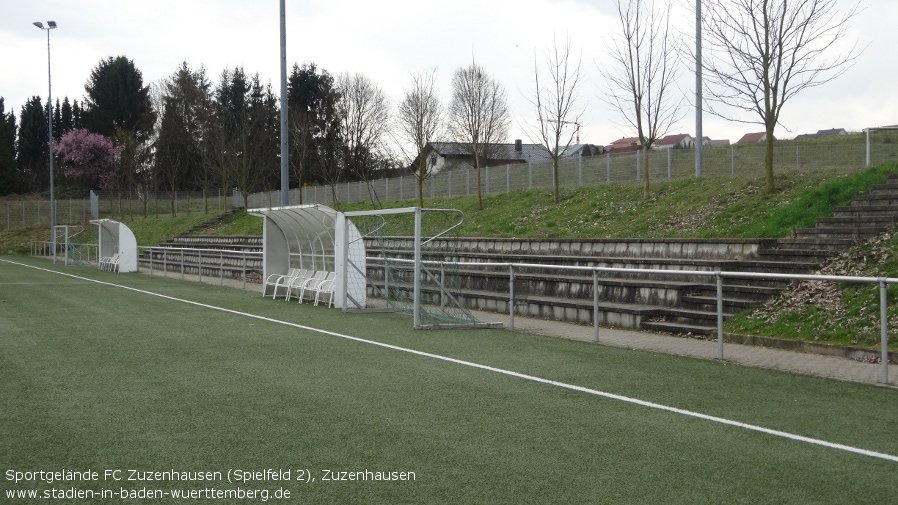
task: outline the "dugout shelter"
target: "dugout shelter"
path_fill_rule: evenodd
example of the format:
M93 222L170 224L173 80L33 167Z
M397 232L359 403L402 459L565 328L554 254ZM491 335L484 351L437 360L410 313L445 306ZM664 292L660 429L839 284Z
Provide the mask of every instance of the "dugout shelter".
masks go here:
M108 258L115 258L117 266L116 271L124 273L138 271L138 252L136 239L132 231L123 223L108 219L90 220L90 224L98 224L98 255L99 259Z
M336 276L334 284L334 305L339 308L343 308L344 293L351 299L365 303L366 295L364 280L365 248L361 235L351 221L341 218L342 214L330 207L316 204L252 209L248 210L249 214L263 218L263 264L262 280L267 279L274 275L286 275L290 269L304 269L314 271L334 272ZM268 295L276 287L263 282L263 295ZM362 282L342 282L347 277L358 277ZM355 268L347 268L349 257L351 264L361 268L361 273Z

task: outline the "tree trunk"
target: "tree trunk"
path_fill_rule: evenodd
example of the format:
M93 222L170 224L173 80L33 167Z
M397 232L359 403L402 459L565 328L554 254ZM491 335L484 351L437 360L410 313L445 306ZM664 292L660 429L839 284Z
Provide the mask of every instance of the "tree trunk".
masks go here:
M774 139L773 134L775 124L768 124L766 129L765 150L765 166L766 188L766 193L773 193L775 190L775 186L773 170L773 141Z
M419 160L419 169L416 178L418 194L419 207L424 207L423 202L423 184L426 173L425 170L426 165ZM419 150L419 158L423 158L423 150Z
M560 201L559 176L558 157L554 155L553 160L553 197L555 205L559 205Z
M643 161L642 173L643 185L643 196L644 200L648 200L651 196L650 184L649 167L649 152L647 147L643 147L643 154L644 152Z

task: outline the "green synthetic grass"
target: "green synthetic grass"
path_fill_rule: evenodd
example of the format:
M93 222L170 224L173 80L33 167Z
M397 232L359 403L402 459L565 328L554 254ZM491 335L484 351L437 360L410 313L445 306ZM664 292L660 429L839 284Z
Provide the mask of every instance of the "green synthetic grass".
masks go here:
M255 482L243 484L243 489L287 489L296 503L879 503L894 490L895 463L779 438L315 332L0 262L0 466L3 470L118 469L200 471L273 468L311 471L317 482ZM346 315L337 310L263 299L257 293L140 275L121 275L89 269L55 267L43 260L15 259L36 266L490 366L880 452L898 454L895 421L898 410L892 389L852 384L503 331L413 331L407 317L386 314ZM322 470L415 471L416 480L405 482L321 482ZM4 480L0 490L66 488L209 488L211 483L13 484ZM233 489L238 485L215 481L211 487Z

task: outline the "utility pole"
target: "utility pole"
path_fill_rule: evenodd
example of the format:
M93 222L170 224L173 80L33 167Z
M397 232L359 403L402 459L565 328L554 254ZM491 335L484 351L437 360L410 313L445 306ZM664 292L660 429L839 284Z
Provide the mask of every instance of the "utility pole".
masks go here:
M55 264L56 252L56 237L55 233L56 221L56 212L54 188L54 165L53 142L53 132L52 128L53 124L52 88L51 79L50 50L50 30L57 28L57 22L48 20L46 29L41 21L32 23L40 29L47 32L48 73L48 128L49 134L48 138L49 158L50 194L50 238L53 258Z
M288 140L289 136L288 125L288 111L286 65L286 34L285 11L285 0L280 0L280 69L281 85L280 108L281 180L281 196L280 200L281 206L289 206L289 149Z
M695 156L695 177L702 177L703 173L703 143L702 120L702 66L701 25L701 0L696 0L696 67L695 71L696 79L696 99L695 109L696 133Z

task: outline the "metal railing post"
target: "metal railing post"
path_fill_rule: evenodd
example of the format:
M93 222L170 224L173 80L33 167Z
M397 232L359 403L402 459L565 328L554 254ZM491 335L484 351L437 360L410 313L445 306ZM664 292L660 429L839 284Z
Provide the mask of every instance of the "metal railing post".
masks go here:
M888 286L885 280L880 280L880 304L881 326L881 351L882 373L882 384L888 384L888 366L889 362L888 355L888 324L887 301L887 290Z
M220 251L220 285L223 286L223 278L224 266L223 251L224 250Z
M599 341L599 301L598 278L598 270L593 270L593 308L594 330L594 341L597 342Z
M246 279L247 275L246 264L246 253L244 250L242 253L242 260L243 276L242 274L243 280L243 288L245 291L246 287Z
M723 343L723 278L720 272L716 272L717 286L717 320L718 342L718 358L722 360L724 358Z
M198 249L198 272L199 282L202 282L202 249Z
M515 276L514 265L510 265L510 269L509 300L510 324L510 328L514 330L515 324Z

